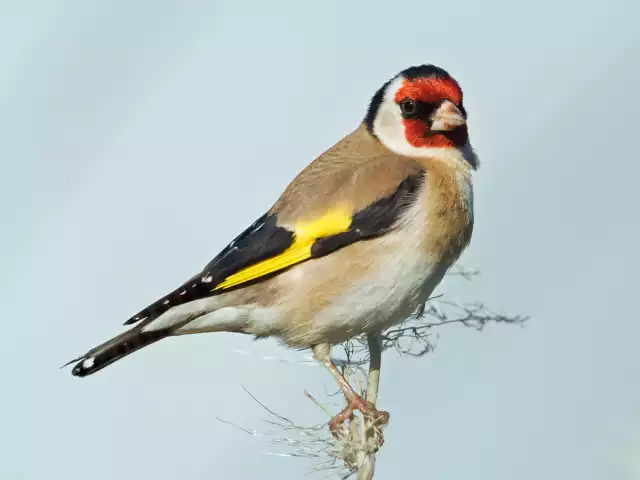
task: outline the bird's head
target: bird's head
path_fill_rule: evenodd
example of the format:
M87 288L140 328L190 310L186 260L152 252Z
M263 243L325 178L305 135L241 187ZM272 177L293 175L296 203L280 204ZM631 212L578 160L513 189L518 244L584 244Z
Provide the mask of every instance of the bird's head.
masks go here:
M467 124L467 113L463 105L463 93L457 81L441 68L431 65L423 65L407 68L383 85L372 98L365 120L368 131L388 148L396 153L413 157L442 155L453 152L459 153L472 168L477 168L477 159L469 143Z

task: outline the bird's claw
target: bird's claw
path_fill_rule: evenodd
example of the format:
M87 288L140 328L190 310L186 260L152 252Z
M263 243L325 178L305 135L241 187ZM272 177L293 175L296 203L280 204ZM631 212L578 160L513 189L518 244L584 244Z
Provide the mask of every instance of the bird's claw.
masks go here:
M349 401L348 400L347 406L339 413L333 417L329 423L329 427L332 434L337 438L341 436L340 432L341 428L347 420L352 421L354 417L354 411L359 410L365 418L366 417L372 420L372 427L379 427L387 424L389 420L390 416L388 412L378 410L360 397L357 396ZM381 446L383 442L382 435L380 435L381 440L380 445Z

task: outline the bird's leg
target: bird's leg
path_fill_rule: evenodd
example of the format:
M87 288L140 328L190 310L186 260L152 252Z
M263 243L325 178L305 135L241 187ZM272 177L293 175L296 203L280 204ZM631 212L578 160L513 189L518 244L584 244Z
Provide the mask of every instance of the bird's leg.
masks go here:
M382 354L382 338L380 333L367 334L367 339L370 357L369 364L369 371L367 381L366 402L375 409L378 395ZM373 423L369 426L375 429L378 441L378 448L382 446L384 442L384 438L381 430L375 427L385 425L389 420L389 416L388 412L379 412L385 415L381 422L377 422L375 417L373 417Z
M315 345L313 351L315 357L322 362L332 375L342 390L348 405L342 411L332 418L329 424L331 432L335 435L341 425L347 420L352 419L354 410L358 410L364 415L372 418L375 424L383 425L387 423L390 415L386 412L376 410L374 405L368 402L358 395L336 366L331 359L331 346L327 344Z

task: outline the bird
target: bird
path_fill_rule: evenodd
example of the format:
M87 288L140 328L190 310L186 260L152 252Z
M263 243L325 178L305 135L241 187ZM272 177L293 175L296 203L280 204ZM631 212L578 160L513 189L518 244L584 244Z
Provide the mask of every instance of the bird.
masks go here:
M385 425L389 419L389 412L379 411L355 392L332 360L331 348L359 335L378 342L385 329L405 321L421 308L471 241L474 223L472 174L479 168L479 158L471 145L461 86L446 70L430 63L407 67L382 85L370 99L364 116L356 128L318 156L294 177L270 208L187 281L138 312L124 323L129 329L68 362L75 377L86 377L134 352L169 337L214 332L233 332L277 339L284 346L295 349L310 349L315 359L325 365L344 393L347 406L329 422L333 432L357 410Z

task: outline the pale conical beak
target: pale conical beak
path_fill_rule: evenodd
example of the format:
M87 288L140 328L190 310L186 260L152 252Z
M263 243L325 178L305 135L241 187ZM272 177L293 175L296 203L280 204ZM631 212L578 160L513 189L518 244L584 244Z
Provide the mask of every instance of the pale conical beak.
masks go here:
M446 99L431 116L431 125L430 129L432 132L441 131L450 131L466 123L466 120L463 114L457 106L452 102Z

